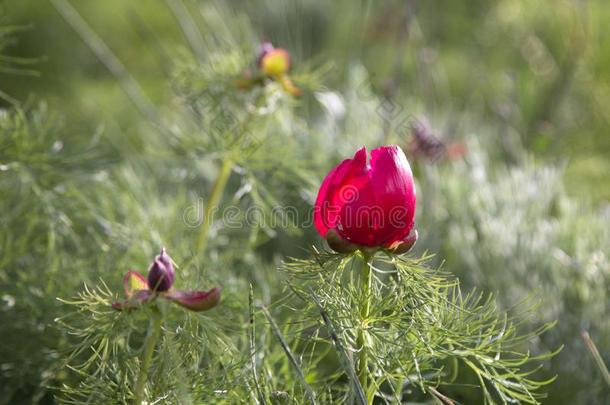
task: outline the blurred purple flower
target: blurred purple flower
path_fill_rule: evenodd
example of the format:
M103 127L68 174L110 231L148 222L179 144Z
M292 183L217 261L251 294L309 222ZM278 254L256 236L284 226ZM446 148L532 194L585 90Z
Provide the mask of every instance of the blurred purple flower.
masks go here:
M435 162L444 159L456 159L462 157L466 154L466 146L461 142L453 142L448 144L436 135L431 128L429 121L425 117L415 121L411 126L411 139L406 149L409 156L416 158L423 158Z

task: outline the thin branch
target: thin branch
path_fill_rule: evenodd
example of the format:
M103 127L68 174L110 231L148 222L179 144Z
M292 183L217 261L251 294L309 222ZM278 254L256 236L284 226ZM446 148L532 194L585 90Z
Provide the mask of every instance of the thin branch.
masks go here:
M582 331L581 335L585 345L593 358L603 377L606 383L610 386L610 373L603 360L595 344L587 331Z
M443 403L445 405L455 405L453 401L452 400L441 393L433 387L428 387L427 389L429 392L433 394L433 396Z

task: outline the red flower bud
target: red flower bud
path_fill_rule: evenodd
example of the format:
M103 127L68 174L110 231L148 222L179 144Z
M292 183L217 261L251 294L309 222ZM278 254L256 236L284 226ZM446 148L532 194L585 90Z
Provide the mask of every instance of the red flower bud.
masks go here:
M155 259L149 268L148 277L148 286L150 290L161 292L169 290L172 286L174 282L175 274L171 259L167 254L165 248L162 248L161 252Z
M357 151L352 159L347 159L331 170L322 183L315 203L314 222L317 230L324 238L330 230L335 230L340 237L353 244L370 247L387 247L404 240L413 228L416 203L416 196L413 177L410 166L402 150L397 146L383 146L372 151L370 162L367 162L367 152L364 147Z

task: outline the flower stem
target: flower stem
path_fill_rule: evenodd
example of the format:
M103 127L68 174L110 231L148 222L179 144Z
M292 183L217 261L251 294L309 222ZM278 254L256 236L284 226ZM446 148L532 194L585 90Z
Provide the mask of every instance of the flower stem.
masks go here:
M370 315L371 297L372 273L370 265L372 260L373 254L362 252L362 258L364 266L362 273L361 272L360 286L362 294L362 301L360 311L361 323L357 337L357 349L359 353L357 368L358 380L370 404L372 399L369 397L368 388L368 356L366 343L365 330L368 319Z
M137 378L134 393L134 405L141 405L144 400L144 390L146 382L148 379L148 372L153 355L155 347L161 332L162 315L158 307L155 304L152 308L152 313L143 351L140 369Z
M203 254L206 250L209 232L213 222L214 216L223 193L233 168L234 164L230 159L225 159L222 165L219 173L215 181L204 211L203 221L200 228L195 250L196 254Z
M215 213L217 209L235 163L231 158L225 156L220 171L215 181L210 195L204 210L204 214L203 221L199 230L199 234L197 239L195 251L195 257L199 254L204 254L206 250L209 235L209 231L212 225ZM240 148L244 136L247 135L250 124L255 119L257 109L260 103L265 100L265 92L261 91L255 99L251 109L249 110L240 126L238 133L233 143Z

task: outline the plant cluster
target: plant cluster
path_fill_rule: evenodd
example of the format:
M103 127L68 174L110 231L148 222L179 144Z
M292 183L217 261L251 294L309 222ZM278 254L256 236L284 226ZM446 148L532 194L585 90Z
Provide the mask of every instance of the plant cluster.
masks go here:
M584 387L603 376L585 353L580 332L587 329L601 349L609 346L610 327L606 319L609 263L604 249L610 242L607 212L591 208L564 194L563 169L534 163L524 151L531 140L500 146L486 141L496 130L467 115L473 135L463 142L447 140L432 130L439 117L413 120L398 102L423 111L431 100L397 94L377 95L369 70L340 58L335 65L305 60L295 44L276 34L272 43L252 29L251 17L215 3L203 4L195 15L173 0L167 2L192 52L178 50L168 60L168 98L151 103L125 69L110 69L140 114L134 127L100 129L89 136L66 125L44 105L14 104L0 112L0 250L0 319L3 343L0 349L0 404L30 403L169 404L300 403L541 404L551 386L550 403L586 403L607 400L603 385L573 391L568 379ZM108 67L119 61L66 0L52 0L52 4ZM376 148L371 159L364 148L342 163L363 144L373 147L395 143L400 146ZM335 69L345 76L344 84L331 91ZM358 216L357 208L372 203L381 210ZM404 210L397 224L384 215L397 207ZM498 150L509 156L510 164L496 164ZM132 269L151 263L145 276ZM541 117L531 117L529 126L539 128ZM557 373L565 388L550 384ZM26 60L0 58L1 62L20 63ZM414 29L414 42L421 43L421 33Z

